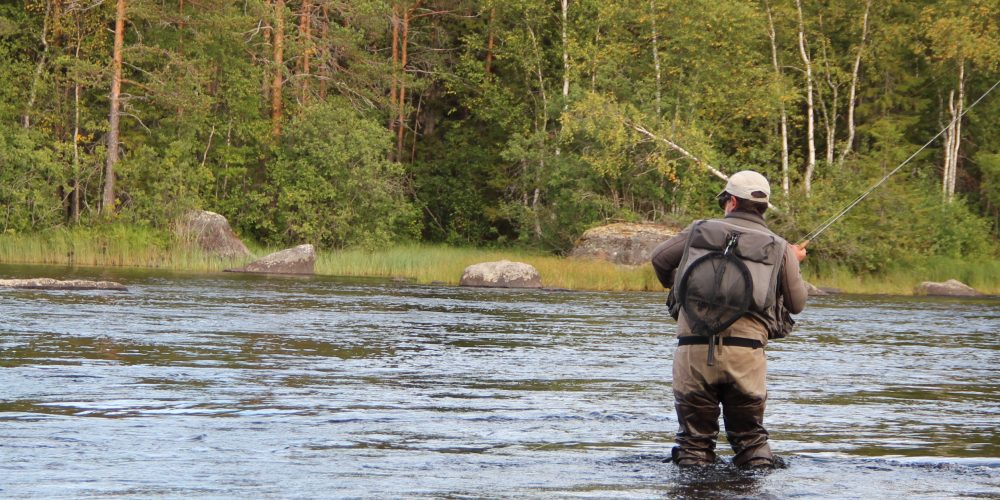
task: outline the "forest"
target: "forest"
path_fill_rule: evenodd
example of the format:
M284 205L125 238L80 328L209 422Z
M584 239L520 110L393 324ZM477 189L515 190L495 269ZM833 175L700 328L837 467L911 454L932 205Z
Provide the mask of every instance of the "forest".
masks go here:
M684 223L720 213L714 199L727 175L746 168L761 171L771 180L775 210L768 213L773 228L791 240L804 236L910 157L906 165L810 246L812 257L876 273L903 255L971 260L997 258L1000 229L1000 90L987 94L1000 79L1000 0L227 0L12 0L0 4L0 237L66 228L123 225L167 231L180 214L193 208L223 213L242 237L266 246L311 243L325 249L377 249L415 241L466 247L520 247L562 255L587 228L615 221Z

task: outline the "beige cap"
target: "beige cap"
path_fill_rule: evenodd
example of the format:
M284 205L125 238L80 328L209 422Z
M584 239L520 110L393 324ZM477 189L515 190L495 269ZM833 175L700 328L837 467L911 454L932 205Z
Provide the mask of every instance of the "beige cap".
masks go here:
M745 170L736 173L730 176L723 193L728 193L736 197L757 202L769 202L770 189L769 182L764 176L757 172L749 170Z

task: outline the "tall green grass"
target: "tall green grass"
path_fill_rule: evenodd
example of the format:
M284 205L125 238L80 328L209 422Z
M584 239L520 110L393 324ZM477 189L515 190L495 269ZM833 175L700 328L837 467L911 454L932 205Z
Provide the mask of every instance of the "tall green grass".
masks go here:
M634 267L617 266L606 262L568 259L528 250L457 248L440 245L406 244L387 249L371 251L359 249L318 251L316 273L322 275L399 278L425 283L457 284L466 266L476 263L506 259L531 264L539 271L544 287L583 290L634 291L656 291L663 290L649 265ZM106 225L97 227L57 228L37 233L0 235L0 263L48 264L78 266L117 267L141 267L210 272L243 266L252 259L225 259L213 256L178 242L169 232L127 225ZM915 259L900 259L880 275L858 274L842 264L809 261L804 269L805 278L817 286L836 288L848 293L909 295L920 282L957 279L984 293L1000 295L1000 260L967 261L952 258L934 257ZM254 257L260 257L278 249L250 246Z
M411 279L422 283L439 282L457 285L465 268L472 264L506 259L530 264L538 270L544 287L586 290L656 290L660 287L650 266L630 267L614 265L606 262L574 260L520 250L496 250L450 247L435 245L406 245L378 251L350 250L322 252L317 257L316 271L321 274L349 276L376 276Z
M36 233L0 235L0 263L42 264L107 267L143 267L201 271L217 271L245 264L247 259L225 259L209 255L196 248L177 243L169 232L136 226L118 225L107 225L98 227L55 228Z

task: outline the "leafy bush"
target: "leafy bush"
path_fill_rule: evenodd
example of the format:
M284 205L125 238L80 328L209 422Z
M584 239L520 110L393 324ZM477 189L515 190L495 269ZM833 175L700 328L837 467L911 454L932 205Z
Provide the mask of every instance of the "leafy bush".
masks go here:
M265 210L269 215L270 223L262 228L266 240L273 243L290 244L307 242L327 247L343 247L350 246L381 247L395 240L414 239L419 233L418 215L414 207L405 197L403 167L386 159L391 137L379 122L362 116L347 105L336 99L303 110L287 127L275 160L267 169L268 181L259 200L267 204Z
M62 208L61 199L55 186L65 186L66 180L63 170L55 160L52 150L45 146L45 139L41 134L15 126L0 127L0 208L0 233L29 231L41 227L49 227L62 221Z

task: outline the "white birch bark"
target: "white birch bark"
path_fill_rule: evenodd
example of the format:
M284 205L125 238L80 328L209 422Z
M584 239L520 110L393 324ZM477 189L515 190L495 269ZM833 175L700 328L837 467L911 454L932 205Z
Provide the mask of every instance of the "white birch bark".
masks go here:
M805 67L807 90L807 144L808 152L804 183L805 193L807 197L811 195L811 182L815 167L816 162L815 131L815 111L813 85L812 65L811 60L806 49L805 36L805 30L800 0L796 0L796 4L798 12L799 28L799 45L800 53Z
M788 136L788 124L787 113L783 98L779 100L780 111L781 147L781 163L782 167L781 171L782 175L781 181L782 191L786 197L789 193L789 159ZM768 33L771 43L772 63L778 82L781 83L783 74L778 58L776 35L771 10L768 2L765 1L768 19Z
M964 93L965 66L964 59L960 61L958 81L957 100L953 90L949 96L949 108L951 119L946 135L945 165L943 179L943 193L945 201L949 203L954 201L957 178L958 159L960 155L961 135L961 117L964 110Z
M24 112L22 122L23 128L30 128L30 114L34 108L37 95L37 89L46 60L49 47L47 40L48 32L49 20L51 13L51 1L46 1L46 11L43 20L43 27L40 39L44 49L36 66L29 94L29 99Z
M562 93L564 101L564 111L567 106L566 100L568 99L570 85L569 68L568 43L567 27L568 19L568 0L561 0L562 34L561 32L562 42L563 80Z
M536 57L536 73L539 83L539 91L542 99L541 118L541 124L540 128L536 117L536 131L541 131L544 138L547 128L547 112L548 108L542 66L541 54L536 37L529 23L527 29L532 41ZM540 221L541 175L545 168L544 151L539 160L539 165L534 177L534 194L532 198L531 207L533 215L533 227L536 238L541 238L542 234L541 230ZM528 202L527 192L525 192L524 200L526 206ZM545 149L545 139L543 138L542 148Z
M955 124L954 120L955 108L954 96L955 92L950 90L948 101L949 121L947 126L945 136L944 159L942 178L942 197L945 202L949 202L949 192L952 164L952 159L954 147L955 132L954 128Z
M728 180L728 176L720 170L695 156L679 145L668 139L653 133L641 125L626 122L626 124L641 134L653 140L661 142L665 144L685 157L695 162L703 167L713 175L725 181Z
M838 162L838 164L842 165L846 157L853 149L853 145L856 133L855 112L857 97L857 88L859 77L859 71L862 58L865 50L869 25L869 16L872 3L872 0L867 0L863 17L862 28L862 35L856 56L853 65L851 82L849 92L847 118L848 135L843 145Z
M835 142L838 117L839 103L839 86L834 80L826 45L824 42L822 51L826 83L830 90L830 104L828 108L825 102L820 94L821 112L823 116L824 127L826 132L826 154L825 159L827 165L832 165L833 163L836 146Z
M655 73L655 106L657 119L661 116L661 66L659 54L658 39L658 33L656 21L656 0L650 0L650 14L652 34L652 51Z

